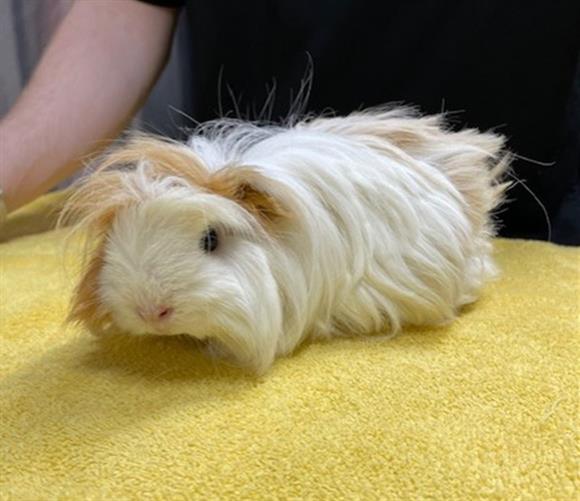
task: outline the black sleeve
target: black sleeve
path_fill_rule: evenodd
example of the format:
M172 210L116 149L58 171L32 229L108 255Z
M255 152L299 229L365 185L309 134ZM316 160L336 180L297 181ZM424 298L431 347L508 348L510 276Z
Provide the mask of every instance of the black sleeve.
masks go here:
M186 0L138 0L142 2L160 6L167 7L173 7L171 8L179 7L183 6L185 4Z

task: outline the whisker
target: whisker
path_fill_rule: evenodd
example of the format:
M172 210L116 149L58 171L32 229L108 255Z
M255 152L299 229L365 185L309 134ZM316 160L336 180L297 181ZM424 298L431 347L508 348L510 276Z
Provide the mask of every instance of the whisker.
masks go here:
M526 161L539 166L547 167L551 167L555 165L556 163L555 161L549 162L544 162L540 161L521 155L512 152L512 156L515 158Z
M537 203L541 209L545 218L547 227L547 231L548 235L547 241L550 242L552 241L552 228L551 223L548 212L545 206L541 201L537 195L528 187L524 181L520 179L512 172L507 171L505 174L515 181L513 186L518 185L522 186L533 198Z
M223 118L224 118L223 106L222 99L222 90L223 76L224 66L223 63L220 67L218 74L217 89L218 112L218 117Z
M169 109L174 112L182 116L187 119L193 123L195 127L196 127L200 125L202 123L195 119L190 115L183 111L171 105L169 105Z
M241 120L243 119L242 115L240 111L239 105L235 97L235 95L230 85L229 84L225 87L227 87L228 93L233 105L236 118ZM240 98L241 100L241 95Z

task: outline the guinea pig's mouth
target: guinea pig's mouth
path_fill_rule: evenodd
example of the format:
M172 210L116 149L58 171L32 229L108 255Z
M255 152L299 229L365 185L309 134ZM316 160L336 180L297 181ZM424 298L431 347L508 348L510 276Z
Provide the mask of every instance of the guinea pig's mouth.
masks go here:
M136 335L143 336L155 336L164 337L185 336L201 340L205 339L209 336L205 334L201 335L198 331L194 334L185 330L178 329L174 330L169 328L157 327L148 327L147 329L139 331Z
M184 332L180 331L173 331L169 329L150 327L140 332L139 335L144 335L165 336L169 336L188 335Z

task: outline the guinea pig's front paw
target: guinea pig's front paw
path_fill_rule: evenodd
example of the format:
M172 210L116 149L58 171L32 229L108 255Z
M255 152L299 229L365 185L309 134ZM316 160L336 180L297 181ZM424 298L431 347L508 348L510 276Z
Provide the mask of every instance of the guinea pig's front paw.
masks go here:
M127 335L128 333L119 328L116 324L111 321L107 321L95 325L87 324L86 327L88 332L92 335L99 338L107 338L115 336L123 335Z
M271 366L271 364L257 366L252 360L248 360L236 353L230 348L226 346L218 340L214 338L215 339L208 339L200 340L200 348L204 356L211 360L213 360L227 367L241 370L249 374L252 374L258 376L265 374Z
M229 366L234 366L238 367L241 365L234 353L233 353L224 346L214 339L207 339L200 341L201 352L208 358L212 360L216 360Z

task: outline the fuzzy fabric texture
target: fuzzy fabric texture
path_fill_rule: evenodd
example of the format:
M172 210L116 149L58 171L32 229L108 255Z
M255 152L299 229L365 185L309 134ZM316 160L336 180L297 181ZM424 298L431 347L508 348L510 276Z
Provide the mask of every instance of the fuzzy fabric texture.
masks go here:
M504 277L486 287L483 297L448 328L407 330L393 340L385 336L309 343L290 358L280 359L266 376L258 379L203 357L192 342L181 338L117 338L100 342L78 328L63 325L74 280L62 271L62 230L8 240L0 245L0 498L10 500L37 499L499 499L573 499L578 492L578 379L580 303L580 250L536 242L497 240L494 249ZM47 214L46 199L14 216L22 228L40 228L33 222Z

